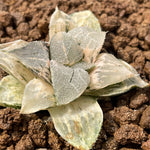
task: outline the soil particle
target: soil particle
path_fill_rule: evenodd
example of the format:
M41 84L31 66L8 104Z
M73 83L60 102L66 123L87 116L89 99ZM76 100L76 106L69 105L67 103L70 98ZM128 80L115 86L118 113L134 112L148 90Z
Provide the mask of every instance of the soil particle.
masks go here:
M139 149L127 148L122 148L120 149L118 150L141 150Z
M5 76L8 74L0 68L0 80Z
M7 146L7 150L15 150L13 145L12 145L8 147Z
M109 138L102 146L102 150L118 150L118 142L113 138Z
M120 126L123 125L131 123L138 123L140 115L140 111L136 110L129 109L129 108L125 106L120 106L122 107L118 107L114 109L114 114L115 114L114 118L115 120Z
M30 136L37 147L46 147L46 143L47 145L46 141L47 135L46 131L47 132L46 128L46 124L44 124L42 120L38 119L36 120L32 120L29 122L28 129L29 136Z
M130 108L132 108L136 109L140 107L142 105L148 102L149 102L150 98L149 100L149 89L150 91L149 87L148 89L138 89L134 95L130 98L130 105L129 103Z
M28 23L20 23L17 28L17 30L18 34L23 35L28 35L29 30L29 26Z
M149 129L150 127L150 106L148 106L143 113L140 121L140 126L143 128Z
M0 11L0 19L1 23L3 26L4 27L8 27L6 26L12 25L12 18L14 18L10 15L11 14L5 11Z
M150 139L148 140L147 141L142 143L142 147L141 145L142 150L149 150L150 148Z
M118 18L114 16L107 16L107 14L103 14L103 16L102 14L100 18L100 22L102 29L105 31L109 31L107 30L111 31L115 30L119 25L120 27L120 23Z
M34 150L34 145L32 141L32 140L29 135L24 135L18 143L16 144L15 149L16 150Z
M122 145L131 144L135 144L133 143L140 144L147 139L147 134L145 132L140 126L132 124L125 124L127 125L123 125L115 132L114 137L117 142Z
M1 150L5 150L6 149L8 144L11 144L12 140L11 141L11 137L12 136L8 135L7 131L3 131L0 135L0 148Z
M17 110L10 108L6 108L4 109L0 109L0 129L7 130L13 129L12 128L14 124L16 125L21 123L21 118L18 110Z
M107 133L107 134L112 135L116 132L114 131L117 131L118 127L119 128L115 121L114 120L114 116L111 114L115 112L110 111L104 114L104 116L103 127Z

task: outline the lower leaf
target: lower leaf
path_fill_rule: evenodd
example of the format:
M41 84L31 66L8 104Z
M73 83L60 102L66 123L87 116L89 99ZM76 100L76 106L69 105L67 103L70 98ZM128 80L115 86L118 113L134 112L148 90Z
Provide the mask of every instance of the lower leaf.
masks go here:
M103 118L103 114L101 109L95 98L94 98L87 96L81 96L81 97L70 103L66 105L48 109L54 123L55 128L57 131L64 139L75 147L82 149L88 150L88 149L92 148L92 146L96 141L102 126Z
M23 97L24 85L22 84L16 79L13 76L9 75L5 77L0 81L0 105L3 106L8 106L16 108L17 107L21 107L22 99Z
M40 79L32 79L25 87L24 94L22 102L22 105L20 113L25 114L33 113L38 111L41 110L47 109L49 107L55 106L55 99L52 86L44 81Z

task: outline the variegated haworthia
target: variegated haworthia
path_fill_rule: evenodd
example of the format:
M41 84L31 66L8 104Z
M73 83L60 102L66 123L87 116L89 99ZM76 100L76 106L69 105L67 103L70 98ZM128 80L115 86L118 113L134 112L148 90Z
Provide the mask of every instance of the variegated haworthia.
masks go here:
M134 68L125 62L116 58L110 54L102 53L100 54L102 46L105 40L106 32L101 31L100 25L97 19L91 11L84 11L75 13L68 15L56 8L55 12L52 14L49 27L49 36L50 38L49 43L39 41L29 42L19 40L4 44L0 44L0 65L9 75L0 81L0 105L15 107L21 106L21 113L24 114L34 113L34 112L47 109L50 113L56 129L61 136L72 145L78 148L87 150L91 148L94 143L95 143L101 128L103 120L103 113L97 101L97 97L104 97L111 96L123 93L134 87L138 87L143 88L150 85L142 80Z

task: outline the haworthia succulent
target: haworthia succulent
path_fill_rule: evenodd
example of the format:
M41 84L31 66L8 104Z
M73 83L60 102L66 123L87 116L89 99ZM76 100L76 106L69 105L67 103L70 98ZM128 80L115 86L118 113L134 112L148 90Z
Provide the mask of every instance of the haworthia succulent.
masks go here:
M81 97L74 101L66 105L52 108L49 109L50 114L54 123L55 128L60 135L68 142L74 146L80 149L83 149L88 150L92 147L96 140L99 134L102 125L103 119L103 114L101 109L99 105L95 99L91 97L87 96L81 96Z
M92 12L88 10L83 10L85 11L76 12L70 15L72 19L76 23L76 27L78 27L85 26L93 29L97 31L101 31L101 28L98 20Z
M74 38L83 50L84 56L84 61L89 63L93 63L95 62L98 55L101 50L102 47L105 39L106 32L98 31L94 31L96 30L86 27L77 27L79 28L75 28L67 33L71 36L72 36L73 40Z
M14 49L8 52L18 58L21 63L23 64L32 71L35 75L40 77L44 79L45 80L50 83L50 64L49 52L48 48L47 48L45 43L40 41L34 41L29 43L25 46L21 48Z
M106 87L123 81L134 76L134 74L123 65L120 61L111 54L103 53L101 54L100 54L95 64L95 68L93 70L90 74L90 82L89 87L90 89L94 89L96 90L101 89Z
M24 89L24 85L22 84L16 79L14 77L10 75L7 75L9 76L3 77L3 78L0 82L0 105L3 106L8 106L16 108L17 107L21 107L22 100L23 96Z
M88 73L84 70L79 68L75 69L70 68L62 65L53 60L51 60L51 69L52 83L54 90L54 92L56 96L57 101L57 105L63 105L69 103L79 97L84 91L87 87L89 83L89 77Z
M14 49L20 48L25 46L29 43L23 40L17 40L15 41L2 44L0 44L0 51L3 51L8 52Z
M12 75L22 83L25 85L26 84L35 77L31 71L29 70L21 63L20 62L17 58L10 54L11 53L3 52L1 50L0 55L0 67L9 74L11 74Z
M54 96L54 92L52 86L44 81L43 81L40 79L32 79L25 87L24 94L22 102L22 105L20 113L25 114L33 113L38 111L41 110L47 109L49 107L54 107L56 102L56 100Z
M58 32L67 32L75 27L75 23L71 18L70 16L61 11L56 7L55 12L52 14L49 25L49 42L53 36Z
M54 60L55 60L60 63L71 66L71 65L75 64L75 63L80 61L82 59L83 55L82 49L81 49L76 41L70 36L67 33L63 32L59 32L55 34L52 39L50 43L50 49L51 59Z

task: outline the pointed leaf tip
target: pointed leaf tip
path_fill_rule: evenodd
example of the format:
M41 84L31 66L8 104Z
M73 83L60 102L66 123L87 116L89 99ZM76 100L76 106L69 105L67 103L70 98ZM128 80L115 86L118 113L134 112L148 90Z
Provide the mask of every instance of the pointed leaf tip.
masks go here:
M51 17L49 25L49 41L51 40L54 35L58 32L67 32L75 27L75 23L74 22L71 18L70 16L63 12L58 9L58 8L57 6L54 12Z

